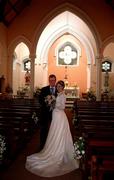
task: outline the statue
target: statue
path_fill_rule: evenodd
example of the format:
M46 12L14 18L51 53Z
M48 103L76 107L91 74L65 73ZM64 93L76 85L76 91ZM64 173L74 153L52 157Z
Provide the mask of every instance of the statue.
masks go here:
M28 69L25 74L25 85L29 86L30 85L31 75Z

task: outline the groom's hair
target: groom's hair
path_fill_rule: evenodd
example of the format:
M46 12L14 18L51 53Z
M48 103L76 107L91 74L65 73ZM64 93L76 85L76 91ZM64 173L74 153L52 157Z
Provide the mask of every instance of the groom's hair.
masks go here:
M55 78L56 81L56 76L54 74L50 74L49 76L49 80L51 78Z

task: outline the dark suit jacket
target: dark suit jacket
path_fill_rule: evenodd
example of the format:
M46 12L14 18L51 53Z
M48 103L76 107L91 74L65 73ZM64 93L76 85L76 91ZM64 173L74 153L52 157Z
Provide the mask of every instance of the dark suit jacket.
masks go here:
M47 126L50 121L51 123L52 117L52 110L51 112L49 106L48 108L45 102L45 97L49 95L51 95L50 88L49 84L48 86L42 88L41 91L39 99L39 101L41 105L41 119L40 124L44 126ZM57 91L55 89L55 97L57 95Z

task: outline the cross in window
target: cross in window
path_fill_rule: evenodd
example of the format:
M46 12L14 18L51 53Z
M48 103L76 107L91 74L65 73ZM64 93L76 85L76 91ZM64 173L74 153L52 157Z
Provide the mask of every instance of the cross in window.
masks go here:
M70 64L72 61L73 58L74 60L77 56L77 53L75 51L74 52L70 46L66 46L64 49L64 51L62 51L59 53L59 57L62 59L64 59L64 61L66 64Z
M110 69L110 64L107 62L103 63L102 66L103 70L107 71L108 70Z
M30 61L29 61L25 63L25 67L26 69L30 69L31 65Z

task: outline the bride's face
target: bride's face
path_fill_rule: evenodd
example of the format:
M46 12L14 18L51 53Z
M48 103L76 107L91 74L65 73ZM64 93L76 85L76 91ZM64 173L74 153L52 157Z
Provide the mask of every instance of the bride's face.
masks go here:
M61 84L57 84L57 90L58 92L62 92L64 88L63 87Z

